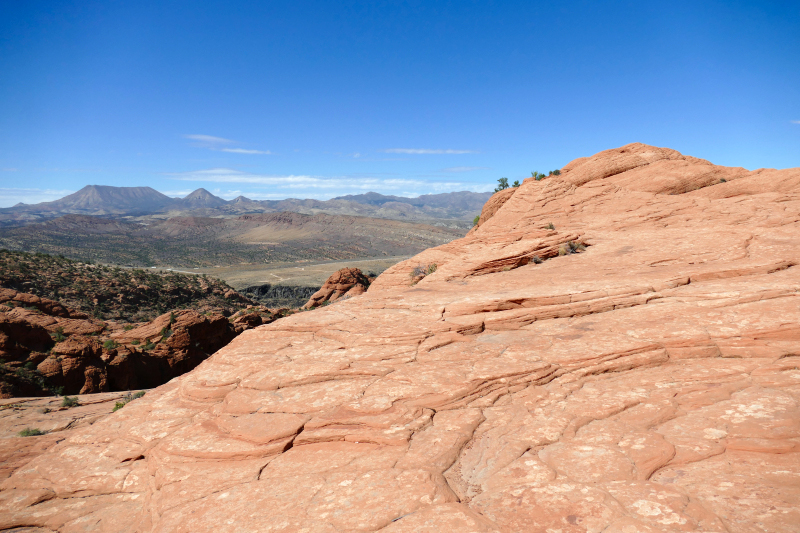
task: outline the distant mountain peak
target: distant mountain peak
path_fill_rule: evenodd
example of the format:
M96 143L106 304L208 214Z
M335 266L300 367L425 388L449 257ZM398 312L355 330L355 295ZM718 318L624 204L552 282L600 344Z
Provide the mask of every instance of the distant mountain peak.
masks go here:
M227 201L214 195L205 189L203 188L199 188L180 200L182 204L191 208L214 208L219 207L228 203Z

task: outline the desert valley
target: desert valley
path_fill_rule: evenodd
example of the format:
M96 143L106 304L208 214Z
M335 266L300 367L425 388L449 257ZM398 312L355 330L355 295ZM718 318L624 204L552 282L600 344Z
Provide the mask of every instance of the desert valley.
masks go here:
M402 220L379 220L372 206L360 212L163 213L154 207L150 213L45 213L1 230L5 248L24 242L31 253L4 250L0 321L6 383L29 396L0 399L1 530L22 532L85 531L235 532L246 531L517 532L792 532L800 522L800 171L724 167L668 149L636 143L575 159L555 175L534 178L481 199L480 217L470 231L469 206ZM237 287L208 275L167 272L167 268L205 269L262 262L268 253L285 273L301 262L336 265L302 309L269 307L241 272ZM347 262L385 256L379 273ZM31 218L31 207L21 206L12 215Z

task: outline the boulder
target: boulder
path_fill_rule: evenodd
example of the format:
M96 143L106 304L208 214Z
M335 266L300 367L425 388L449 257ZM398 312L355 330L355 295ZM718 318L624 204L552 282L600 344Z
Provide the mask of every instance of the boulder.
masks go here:
M313 294L309 300L302 308L305 309L311 309L328 303L332 303L343 298L348 298L362 294L367 290L370 284L370 281L359 268L342 268L330 276L323 285L320 290Z

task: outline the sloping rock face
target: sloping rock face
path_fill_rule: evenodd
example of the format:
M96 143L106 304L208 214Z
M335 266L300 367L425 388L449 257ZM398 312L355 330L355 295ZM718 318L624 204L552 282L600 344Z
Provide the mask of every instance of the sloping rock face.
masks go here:
M84 426L90 425L117 409L124 407L145 391L135 395L131 392L117 392L82 395L72 397L71 407L65 407L60 397L0 399L0 480L4 480L12 473L55 444L64 440ZM24 430L33 431L33 436L19 436Z
M517 532L796 531L800 520L800 206L800 169L747 171L717 167L673 151L635 144L570 163L559 177L526 181L470 236L427 251L384 272L362 296L247 331L195 369L66 439L15 471L1 485L0 528L39 527L38 531L240 532L247 531ZM411 286L408 273L419 264L437 264L437 269Z
M360 295L367 291L370 284L370 280L359 268L342 268L330 276L319 290L311 296L309 300L303 307L303 309L311 309L328 303L332 303L342 298L347 298Z

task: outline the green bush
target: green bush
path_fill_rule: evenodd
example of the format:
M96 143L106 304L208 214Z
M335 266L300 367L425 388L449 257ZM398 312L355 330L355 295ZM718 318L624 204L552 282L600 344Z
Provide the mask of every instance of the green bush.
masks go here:
M480 215L477 215L473 220L473 226L477 226L480 219Z
M548 226L547 224L546 228L551 230L555 230L555 225L554 227L553 223L548 223Z
M139 392L132 394L129 392L124 396L121 401L116 401L112 412L115 412L134 400L142 397L145 395L145 391L139 391Z
M495 189L494 192L498 192L505 189L509 188L508 179L504 177L498 179L498 185Z
M148 342L142 347L143 351L149 351L153 350L156 346L157 345L151 342Z
M515 188L520 186L520 182L517 180L515 180L511 186Z
M112 350L117 348L120 345L110 338L103 343L103 347L108 350Z
M532 170L531 175L536 181L539 181L545 177L546 177L545 174L541 173L538 173L537 171L533 171Z
M80 405L79 401L76 397L72 397L64 396L61 406L63 407L70 408L75 407Z
M36 428L26 428L18 432L18 436L22 437L26 437L43 435L46 433Z
M66 340L66 335L65 337L63 327L58 327L54 333L51 333L52 338L57 342L61 342L65 340Z

